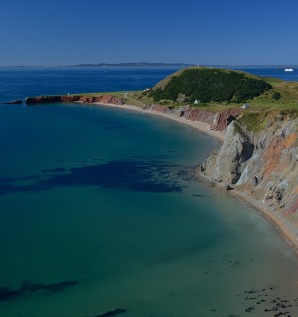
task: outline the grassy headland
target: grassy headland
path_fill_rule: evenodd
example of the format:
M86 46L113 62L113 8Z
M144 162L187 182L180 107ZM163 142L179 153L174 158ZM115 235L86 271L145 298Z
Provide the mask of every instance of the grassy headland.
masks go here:
M243 103L249 103L250 107L247 111L274 110L279 110L298 111L298 82L286 82L280 79L265 77L260 77L240 71L213 68L199 67L193 67L177 71L158 83L150 90L130 92L122 95L122 97L128 97L131 103L134 99L136 105L145 104L159 104L171 107L182 106L188 105L212 111L218 111L233 108L242 107ZM195 104L195 100L199 101ZM120 97L117 93L117 97Z
M244 103L248 103L251 108L244 110L247 114L251 113L268 111L272 110L283 111L289 111L296 117L298 114L298 82L286 82L278 78L260 77L242 71L195 66L177 71L159 82L153 87L143 91L117 92L108 92L76 94L77 96L96 97L107 95L122 99L125 103L140 107L147 105L163 105L171 108L189 105L189 106L210 111L221 111L232 108L241 108Z

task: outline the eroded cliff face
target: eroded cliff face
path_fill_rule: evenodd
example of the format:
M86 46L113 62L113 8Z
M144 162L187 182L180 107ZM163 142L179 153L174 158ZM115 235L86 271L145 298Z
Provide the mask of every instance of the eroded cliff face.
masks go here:
M261 204L269 211L273 213L278 217L289 225L293 226L298 230L298 135L297 131L298 119L288 114L283 114L279 112L265 114L259 124L245 120L245 115L237 120L232 122L227 128L224 142L220 149L213 152L209 157L200 167L200 173L211 181L231 186L250 196L254 200Z
M182 117L188 120L201 122L209 124L211 130L224 131L230 123L238 117L242 113L242 109L236 108L227 109L223 111L219 112L214 112L188 106L171 108L163 105L156 105L147 105L142 109L146 110L155 111L164 113L168 113L176 115L178 117Z

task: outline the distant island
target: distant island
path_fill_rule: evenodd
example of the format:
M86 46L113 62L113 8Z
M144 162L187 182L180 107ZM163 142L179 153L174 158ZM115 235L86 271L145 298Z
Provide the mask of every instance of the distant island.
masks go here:
M116 66L120 67L125 66L182 66L184 67L193 66L196 64L178 63L158 63L140 62L133 62L129 63L108 63L88 64L84 64L70 65L65 67L97 67L112 66ZM66 66L62 66L60 67L64 67Z
M84 64L62 65L54 65L50 66L44 65L14 65L0 66L2 68L49 68L54 67L52 68L77 67L135 67L139 66L158 67L166 66L177 67L189 67L194 66L197 64L181 63L161 63L139 62L131 62L129 63L108 63Z

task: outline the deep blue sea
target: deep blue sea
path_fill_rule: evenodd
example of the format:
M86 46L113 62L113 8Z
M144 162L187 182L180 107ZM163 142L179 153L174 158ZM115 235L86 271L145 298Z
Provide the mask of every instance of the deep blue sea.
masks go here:
M106 317L110 316L137 317L202 317L261 316L298 316L298 261L294 252L280 237L276 229L253 208L225 192L194 180L192 176L195 166L207 158L210 152L221 145L218 141L189 127L146 114L97 106L72 104L49 104L41 106L0 105L0 317ZM151 86L178 68L4 68L0 69L0 101L38 95L143 89ZM268 69L252 69L268 76ZM287 80L296 80L293 73Z
M0 101L7 101L18 98L23 99L28 96L67 94L99 92L140 90L152 87L159 81L180 68L178 67L79 67L17 67L0 67ZM242 67L228 67L231 69L243 70L259 76L273 77L280 78L286 81L298 81L298 68L291 72L286 72L281 68L264 68L252 67L248 68Z

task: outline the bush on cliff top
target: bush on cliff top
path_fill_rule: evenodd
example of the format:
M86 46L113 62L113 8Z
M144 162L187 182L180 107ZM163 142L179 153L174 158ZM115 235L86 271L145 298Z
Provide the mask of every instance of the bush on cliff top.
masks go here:
M273 87L264 81L250 76L247 74L239 72L212 68L201 68L199 69L188 69L184 71L177 76L172 76L164 87L157 88L150 92L150 96L157 102L163 99L176 100L179 94L183 94L186 96L185 101L192 102L199 99L201 103L212 102L244 102L260 95Z

